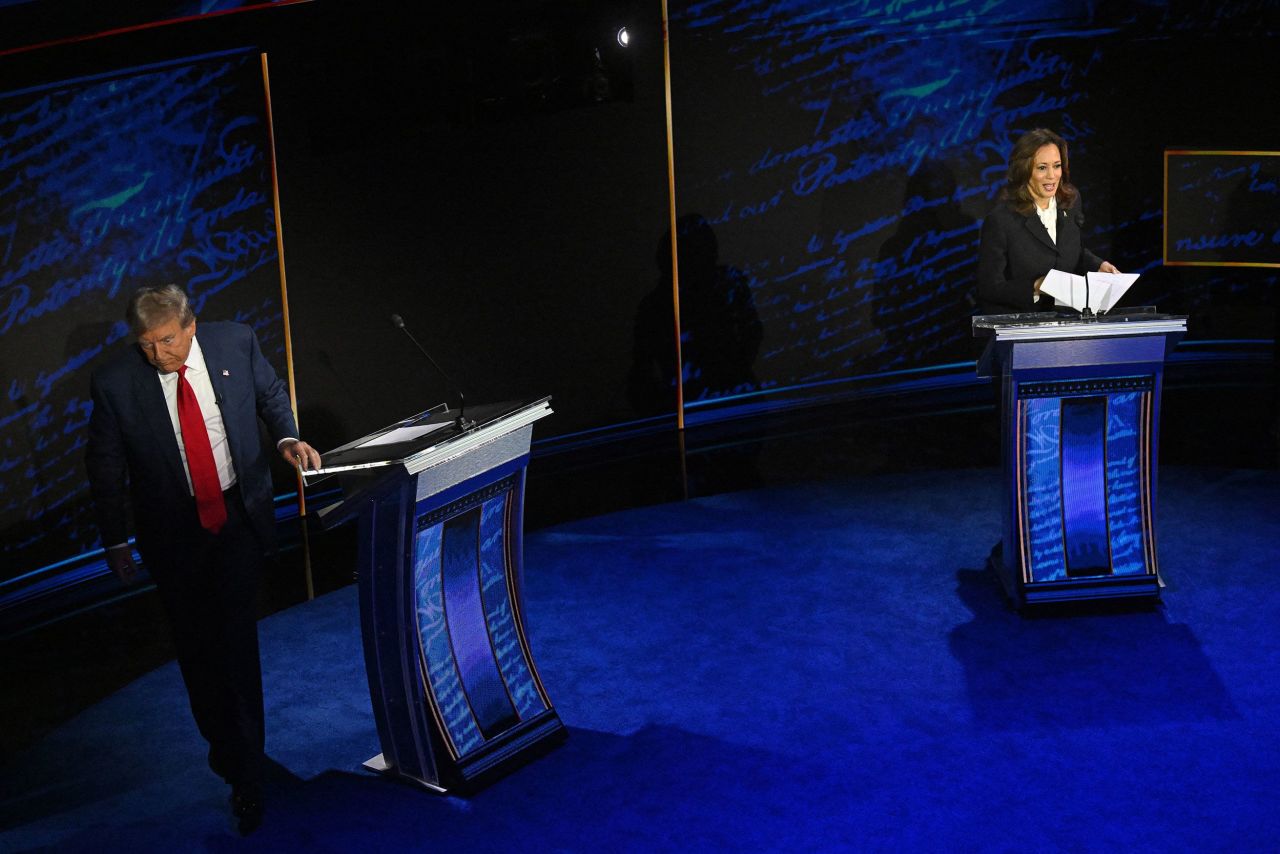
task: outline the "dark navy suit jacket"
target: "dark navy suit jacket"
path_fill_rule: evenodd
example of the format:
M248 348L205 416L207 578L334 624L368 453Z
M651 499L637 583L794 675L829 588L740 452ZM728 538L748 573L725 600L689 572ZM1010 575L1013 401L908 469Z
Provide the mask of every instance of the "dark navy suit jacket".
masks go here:
M1066 211L1059 206L1056 245L1034 209L1024 216L1002 201L984 220L981 232L978 278L978 295L980 310L982 314L1028 312L1053 308L1055 302L1046 294L1037 302L1033 301L1034 282L1053 268L1080 275L1098 270L1103 261L1082 245L1083 216L1081 199L1078 194L1074 205Z
M90 420L86 463L101 536L106 547L127 541L129 530L128 504L132 505L137 545L145 560L177 558L184 545L175 535L191 526L179 522L194 506L187 487L179 450L156 370L135 346L118 357L94 371L91 380L93 408ZM200 322L196 332L225 426L233 465L242 499L264 548L271 544L273 529L272 489L269 462L274 449L263 448L257 419L261 418L274 440L298 436L287 389L263 355L252 328L238 323Z

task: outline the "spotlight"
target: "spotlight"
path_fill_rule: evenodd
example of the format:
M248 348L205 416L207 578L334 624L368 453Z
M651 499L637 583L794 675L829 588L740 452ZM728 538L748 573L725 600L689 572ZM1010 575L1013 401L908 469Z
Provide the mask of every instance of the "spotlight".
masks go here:
M625 26L620 28L619 28L616 34L616 39L619 45L624 48L628 47L630 39L628 30Z

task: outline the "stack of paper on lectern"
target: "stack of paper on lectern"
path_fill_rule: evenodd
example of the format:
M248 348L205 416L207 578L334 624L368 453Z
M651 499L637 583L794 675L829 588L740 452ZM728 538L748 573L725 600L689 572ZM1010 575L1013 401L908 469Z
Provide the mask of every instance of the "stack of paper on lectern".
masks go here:
M1067 306L1078 311L1089 308L1098 313L1110 310L1139 278L1139 274L1090 272L1085 276L1076 275L1053 269L1047 274L1041 286L1041 292L1053 297L1059 306Z

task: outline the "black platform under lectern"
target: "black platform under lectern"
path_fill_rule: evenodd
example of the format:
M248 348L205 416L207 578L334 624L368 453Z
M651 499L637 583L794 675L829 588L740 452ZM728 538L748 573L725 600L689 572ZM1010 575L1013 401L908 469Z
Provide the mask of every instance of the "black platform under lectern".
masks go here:
M991 315L974 318L974 333L991 338L978 365L979 375L1001 377L1004 500L1002 552L992 555L992 565L1015 604L1128 596L1157 597L1159 592L1154 517L1161 382L1166 354L1185 332L1186 318L1146 312L1084 320L1051 314Z
M339 472L344 499L318 513L325 526L359 518L359 594L364 651L373 709L383 753L365 765L438 790L472 791L564 738L565 731L541 683L530 651L521 596L521 543L523 494L533 423L552 413L547 398L531 404L476 407L466 410L476 427L460 430L454 412L437 409L324 455L324 467L307 480Z

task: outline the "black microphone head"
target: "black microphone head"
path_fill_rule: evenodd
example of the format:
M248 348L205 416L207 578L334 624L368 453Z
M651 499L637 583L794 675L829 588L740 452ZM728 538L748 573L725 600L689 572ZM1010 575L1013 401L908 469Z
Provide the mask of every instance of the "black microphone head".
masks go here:
M390 317L391 322L397 329L405 329L405 323L402 317L397 314L392 314Z

